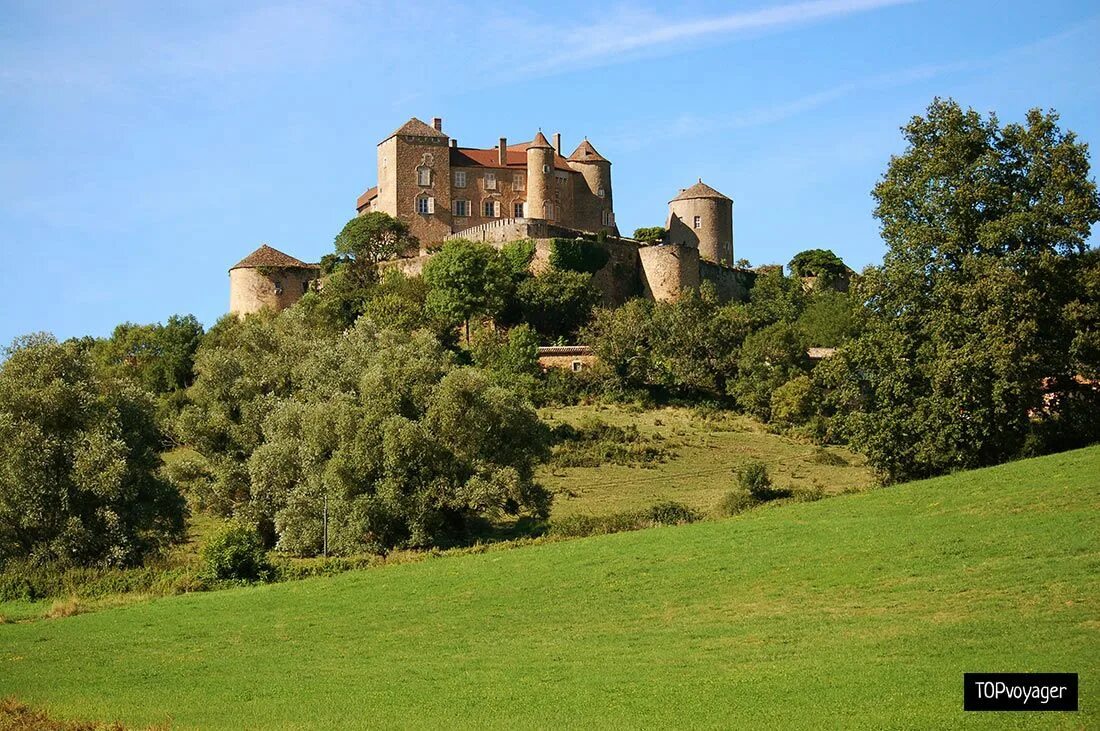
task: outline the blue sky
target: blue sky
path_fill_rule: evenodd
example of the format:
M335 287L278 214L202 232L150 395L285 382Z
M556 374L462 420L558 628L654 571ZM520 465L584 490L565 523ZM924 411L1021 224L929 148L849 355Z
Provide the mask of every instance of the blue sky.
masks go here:
M358 194L375 183L375 145L409 117L444 117L444 129L463 145L491 147L501 135L516 141L559 130L569 150L585 135L612 161L618 222L624 231L664 222L668 198L700 177L736 200L736 255L754 263L785 262L805 247L831 248L857 269L883 256L869 192L893 153L903 150L899 127L938 94L1015 122L1031 107L1055 108L1095 153L1100 137L1100 3L1080 1L849 0L644 3L369 3L312 1L303 3L0 3L0 285L0 343L30 331L48 330L61 337L108 334L117 322L157 322L174 313L194 313L209 326L228 308L228 268L263 241L305 260L318 260L351 214Z

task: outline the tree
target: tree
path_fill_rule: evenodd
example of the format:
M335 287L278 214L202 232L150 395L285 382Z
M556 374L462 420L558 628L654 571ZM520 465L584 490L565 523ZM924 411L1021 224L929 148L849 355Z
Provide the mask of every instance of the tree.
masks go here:
M300 301L303 308L310 310L313 320L330 331L340 331L351 326L364 311L372 289L378 280L378 264L418 249L419 241L409 233L406 223L381 212L371 212L350 219L334 239L334 253L322 257L323 284L320 293L309 293Z
M528 277L517 284L515 296L519 317L534 328L545 342L574 338L579 328L588 322L599 296L598 291L592 286L590 274L552 269L536 277Z
M788 322L776 322L747 336L740 351L737 364L737 377L730 385L730 392L745 411L765 421L770 420L773 394L787 382L808 372L810 367L805 344L796 328Z
M81 565L131 566L183 535L185 507L179 492L157 476L159 443L150 396L136 386L96 373L86 352L76 342L58 343L52 336L36 335L15 340L0 371L0 563L16 558Z
M750 292L749 312L753 320L753 328L757 329L778 322L794 322L800 315L805 303L805 294L800 280L796 277L787 277L780 266L759 267L757 276Z
M865 290L866 328L828 369L831 411L848 415L842 428L886 481L909 479L1001 462L1023 452L1037 438L1040 450L1072 446L1096 437L1095 420L1067 419L1069 404L1075 413L1098 407L1096 390L1080 386L1075 378L1090 365L1076 358L1074 343L1082 343L1076 304L1087 300L1089 257L1085 246L1092 225L1100 219L1100 195L1090 178L1087 147L1057 126L1057 114L1030 110L1024 124L1001 125L994 114L986 118L949 100L938 99L904 128L908 149L894 158L874 191L876 210L889 249L881 270L871 272ZM1072 428L1046 429L1054 421Z
M795 255L790 262L789 266L794 276L799 278L812 277L817 279L818 284L826 287L831 286L847 276L848 269L840 257L830 250L822 249L809 249Z
M476 316L493 317L502 309L511 289L511 271L498 252L489 245L463 240L454 240L446 243L439 252L428 261L423 270L423 277L429 288L427 303L430 310L437 315L464 324L466 343L470 341L470 319Z
M165 324L138 325L131 322L117 325L110 338L96 340L92 348L91 356L98 367L112 376L129 380L158 395L186 388L192 382L194 357L204 332L203 327L193 315L172 315Z
M795 324L809 346L818 347L836 347L858 334L860 326L860 303L857 296L851 294L830 289L815 289L805 298L805 305Z
M369 212L349 220L334 240L336 254L358 267L373 267L380 262L395 258L419 246L418 240L410 235L408 227L405 223L382 212Z
M361 322L343 339L338 356L318 362L310 368L337 370L330 385L320 382L277 404L263 424L264 440L248 462L255 499L273 510L278 549L307 556L320 551L324 504L328 506L330 551L340 555L367 550L385 552L395 547L443 545L466 537L484 520L527 513L545 518L550 495L533 481L534 466L548 455L548 433L531 407L510 390L496 386L478 369L455 368L450 355L429 334L374 333Z
M668 230L660 226L647 227L639 228L634 231L633 238L637 240L649 243L657 243L665 240L668 234Z
M580 238L573 239L555 238L551 243L550 264L556 269L592 274L603 268L609 262L610 254L600 241L593 242Z

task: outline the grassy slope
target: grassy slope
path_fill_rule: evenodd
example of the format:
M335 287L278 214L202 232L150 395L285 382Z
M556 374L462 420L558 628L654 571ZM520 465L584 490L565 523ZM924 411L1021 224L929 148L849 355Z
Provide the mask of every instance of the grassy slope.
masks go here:
M171 719L182 727L523 726L638 724L739 726L842 725L868 728L1026 725L1084 727L1097 724L1100 612L1100 447L867 493L755 511L734 519L423 562L273 586L179 597L53 621L0 626L0 689L59 715L150 723ZM1082 714L961 714L961 676L964 670L1076 671L1082 674Z
M708 421L683 408L666 408L636 412L621 407L600 405L547 409L542 414L550 423L563 422L575 424L586 416L619 426L635 425L646 436L659 435L677 454L668 461L650 468L605 465L595 468L541 468L538 479L556 494L552 513L557 517L576 514L593 515L644 508L663 500L677 500L705 512L715 507L723 495L736 486L735 472L751 459L766 462L777 486L798 489L819 488L830 494L870 488L873 478L863 458L845 449L833 447L827 450L848 464L826 465L816 462L817 447L767 432L759 422L723 411Z

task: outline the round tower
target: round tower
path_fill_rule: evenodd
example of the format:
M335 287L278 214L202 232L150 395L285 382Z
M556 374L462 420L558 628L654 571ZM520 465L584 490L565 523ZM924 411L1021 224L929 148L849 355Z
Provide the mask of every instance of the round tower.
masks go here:
M527 185L526 218L552 220L558 217L552 210L552 206L556 203L553 190L555 155L555 150L540 130L526 149L527 159Z
M308 264L264 244L258 249L229 270L230 282L230 313L241 317L263 309L282 310L296 302L310 287L312 282L319 277L320 271L318 265Z
M695 185L683 190L669 202L668 230L670 243L697 248L701 259L728 265L733 264L733 200L703 183L700 179Z
M583 216L583 220L579 222L583 228L593 231L605 229L615 231L613 200L611 178L611 163L598 152L588 140L584 139L568 159L570 167L580 172L590 193L585 202L578 202L578 212Z

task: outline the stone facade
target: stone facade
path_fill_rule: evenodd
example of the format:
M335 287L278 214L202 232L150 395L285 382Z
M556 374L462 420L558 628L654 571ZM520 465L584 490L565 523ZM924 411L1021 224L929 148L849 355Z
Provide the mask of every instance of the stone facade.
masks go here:
M435 117L431 126L413 117L377 146L378 185L366 191L356 202L359 215L378 210L405 222L420 242L422 251L453 234L500 219L522 218L549 222L579 232L617 234L614 218L610 163L585 139L567 159L562 155L560 135L555 135L553 145L540 131L532 141L509 145L506 138L499 138L497 146L489 148L463 148L442 132L442 121Z

